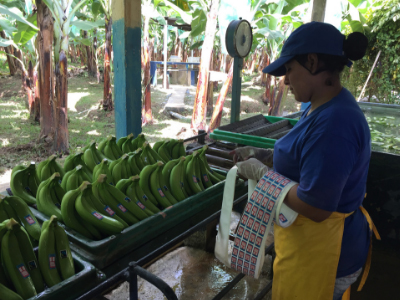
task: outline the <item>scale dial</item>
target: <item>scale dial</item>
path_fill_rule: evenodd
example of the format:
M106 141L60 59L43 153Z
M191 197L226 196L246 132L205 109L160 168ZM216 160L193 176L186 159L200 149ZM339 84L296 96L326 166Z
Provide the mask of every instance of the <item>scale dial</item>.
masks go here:
M251 50L253 38L251 26L249 22L245 20L235 20L230 23L227 29L226 36L226 47L228 52L230 56L235 57L239 57L243 58L247 56Z

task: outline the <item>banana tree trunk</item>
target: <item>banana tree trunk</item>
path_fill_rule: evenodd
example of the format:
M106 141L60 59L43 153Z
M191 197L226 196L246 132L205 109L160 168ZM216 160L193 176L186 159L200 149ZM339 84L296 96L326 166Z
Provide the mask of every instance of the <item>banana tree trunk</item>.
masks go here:
M107 17L107 14L105 20L105 34L106 38L105 41L104 64L104 78L103 101L103 109L108 111L112 111L113 109L111 82L110 76L111 70L110 66L111 52L111 45L112 23L112 19Z
M213 132L212 131L220 126L224 104L229 88L232 83L233 75L233 64L232 64L229 70L227 78L222 87L215 105L212 117L210 123L209 132Z
M85 66L86 64L86 60L87 62L86 58L84 45L80 45L80 54L81 62L81 66Z
M209 70L211 57L213 48L217 22L217 17L220 1L218 0L212 0L211 7L207 19L204 42L202 48L201 62L199 70L198 81L195 100L192 118L191 127L196 130L206 130L206 113L207 95L209 76Z
M273 97L271 97L269 111L268 110L268 115L273 116L278 116L280 111L281 111L281 106L286 98L288 91L288 86L284 84L285 76L283 76L278 79L275 80L275 85L273 95Z
M256 61L257 54L256 50L251 57L251 63L249 69L250 74L253 74L254 72L255 65Z
M31 119L32 118L34 118L34 102L33 83L33 68L31 60L29 63L28 72L23 71L22 76L24 82L24 86L27 96L28 107Z
M76 63L76 53L74 44L71 44L70 46L71 52L70 50L71 56L71 63Z
M97 37L95 36L93 41L92 60L92 71L94 72L95 76L93 76L97 78L97 83L100 83L100 74L98 69L98 65L97 48ZM97 31L97 29L94 29L94 35L96 35Z
M37 23L40 27L40 30L38 34L39 62L39 79L38 77L40 96L40 125L41 129L40 133L40 137L48 136L52 136L54 132L53 122L54 118L53 111L53 70L52 65L53 61L52 57L53 47L53 34L54 36L53 19L52 14L42 0L36 0L37 8Z
M266 82L267 74L262 72L262 71L265 67L269 65L270 61L270 59L268 53L266 52L264 57L263 60L261 70L261 83L262 85L266 84Z
M34 120L37 122L41 121L40 120L40 91L39 86L38 73L36 68L35 67L33 74L34 93L35 94L34 107Z
M16 67L14 61L14 60L10 55L6 55L7 57L7 62L9 67L9 71L11 76L14 76L16 71ZM7 46L9 47L4 47L5 52L8 54L9 54L13 55L11 46ZM5 33L4 31L0 31L0 36L4 39L6 39Z

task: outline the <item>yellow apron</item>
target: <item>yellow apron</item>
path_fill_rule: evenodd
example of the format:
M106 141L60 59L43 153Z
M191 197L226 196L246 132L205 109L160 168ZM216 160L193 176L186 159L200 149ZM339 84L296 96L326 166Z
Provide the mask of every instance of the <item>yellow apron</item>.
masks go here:
M332 300L341 248L345 218L353 213L346 214L337 212L333 212L329 218L319 223L313 221L299 214L296 220L290 227L284 228L275 225L274 229L276 258L274 264L274 272L272 292L272 300ZM371 229L377 234L375 227L365 209L360 208L366 217ZM370 253L369 253L361 284L364 284L369 269Z

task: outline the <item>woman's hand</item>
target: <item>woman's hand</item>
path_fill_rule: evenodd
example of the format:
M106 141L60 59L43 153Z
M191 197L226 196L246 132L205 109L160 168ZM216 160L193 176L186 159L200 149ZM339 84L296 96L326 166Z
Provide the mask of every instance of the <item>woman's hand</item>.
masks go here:
M238 169L238 173L244 177L248 179L252 179L257 181L261 179L263 176L269 169L268 167L258 160L254 158L249 158L251 159L245 160L246 161L236 163L236 165Z
M244 147L241 147L234 150L228 154L233 155L233 160L235 164L238 162L245 161L251 158L254 158L260 161L264 164L270 167L272 167L273 163L273 149L266 149L248 146Z

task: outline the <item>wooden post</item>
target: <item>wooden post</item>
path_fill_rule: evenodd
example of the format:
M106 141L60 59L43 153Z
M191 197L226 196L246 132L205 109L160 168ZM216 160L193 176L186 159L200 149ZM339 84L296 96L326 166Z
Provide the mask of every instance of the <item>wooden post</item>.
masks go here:
M142 131L141 122L141 101L142 97L141 86L141 0L114 0L112 3L112 27L114 39L113 47L114 55L114 71L115 109L116 135L117 139L127 135L132 132L136 136Z

